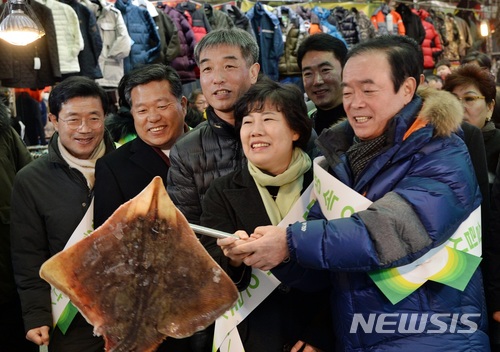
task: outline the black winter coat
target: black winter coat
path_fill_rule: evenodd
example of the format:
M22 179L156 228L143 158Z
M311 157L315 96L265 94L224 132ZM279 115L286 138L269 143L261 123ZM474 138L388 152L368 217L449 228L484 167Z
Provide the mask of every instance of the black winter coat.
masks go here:
M308 293L280 284L238 327L239 333L246 352L274 351L287 351L300 339L325 351L332 351L330 318L326 315L318 314L322 311L326 312L328 304L328 291ZM250 235L257 226L272 225L258 189L246 166L242 169L215 180L207 192L203 202L203 213L201 217L201 225L231 233L242 229ZM244 291L251 282L251 268L243 265L243 274L238 270L231 267L214 238L203 236L200 241L211 255L235 281L240 291ZM304 175L303 190L312 182L312 168Z
M239 169L246 163L239 138L233 126L218 117L214 112L212 107L208 107L206 111L207 121L200 124L176 142L170 153L171 165L168 176L167 190L173 202L184 215L190 223L198 224L202 212L201 204L206 191L214 179Z
M154 149L139 138L137 138L120 147L113 152L99 159L96 164L96 180L94 190L95 195L94 222L96 228L104 223L108 218L119 206L138 195L152 180L156 176L161 176L165 185L169 167L161 157Z
M73 232L84 216L91 203L93 192L89 188L86 180L82 173L70 167L61 155L57 143L59 134L55 133L49 143L49 153L37 159L19 171L15 179L12 193L11 232L12 260L16 282L22 305L24 322L26 331L41 326L52 326L50 287L48 283L39 277L39 271L42 264L49 258L63 249ZM114 145L109 136L105 135L106 147L106 152L113 150ZM92 327L87 323L87 337L92 338ZM64 338L72 339L71 334L67 333Z
M102 78L103 76L98 61L100 55L103 47L103 43L97 24L97 20L93 12L84 5L75 0L60 0L61 2L69 5L74 9L78 17L80 24L80 29L84 42L84 49L78 53L78 58L80 66L80 75L95 79Z

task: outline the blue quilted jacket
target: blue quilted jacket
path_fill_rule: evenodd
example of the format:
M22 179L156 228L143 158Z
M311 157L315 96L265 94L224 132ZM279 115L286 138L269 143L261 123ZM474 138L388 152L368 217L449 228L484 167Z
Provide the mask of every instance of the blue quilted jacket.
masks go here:
M126 74L134 69L144 65L153 63L160 54L161 43L156 24L147 9L139 6L133 5L131 1L116 0L114 6L121 11L128 33L132 40L131 50L129 56L124 59L124 68Z
M354 181L344 152L352 145L353 131L346 121L334 126L319 137L317 143L328 162L329 172L351 188L364 195L373 202L369 208L346 218L326 221L316 205L311 211L309 221L290 225L286 231L291 261L273 269L273 273L287 284L309 290L331 287L331 302L336 336L340 351L406 351L444 352L455 351L490 351L486 332L486 315L481 273L477 269L463 292L436 282L428 281L410 295L394 305L381 292L368 275L369 271L408 264L447 240L458 227L481 202L481 196L466 146L456 133L461 120L461 109L456 107L456 99L447 94L437 93L435 97L427 98L423 108L421 98L417 96L394 117L389 128L389 143L383 152L370 161ZM420 120L422 128L415 128Z

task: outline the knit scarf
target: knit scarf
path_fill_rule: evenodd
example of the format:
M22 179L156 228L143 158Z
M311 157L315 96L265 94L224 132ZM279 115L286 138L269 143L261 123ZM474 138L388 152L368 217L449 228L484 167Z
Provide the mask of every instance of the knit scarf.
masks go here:
M361 141L358 137L354 137L354 144L346 152L355 180L359 175L363 171L370 160L371 160L381 152L385 144L387 137L385 133L380 136L371 140L365 141Z
M84 176L90 189L93 189L94 184L95 180L95 165L97 160L105 154L105 144L103 140L95 149L88 159L80 159L73 156L63 145L59 137L57 141L61 155L71 168L74 168L80 171Z
M488 120L484 123L486 124L481 128L482 133L492 131L496 129L494 122L490 120Z
M250 174L255 181L267 213L271 221L272 225L278 225L299 198L303 187L303 175L311 168L312 162L308 155L301 148L295 148L293 152L290 164L286 171L278 175L274 176L267 174L263 172L248 160L248 167ZM274 201L266 186L278 186L279 190L276 199Z

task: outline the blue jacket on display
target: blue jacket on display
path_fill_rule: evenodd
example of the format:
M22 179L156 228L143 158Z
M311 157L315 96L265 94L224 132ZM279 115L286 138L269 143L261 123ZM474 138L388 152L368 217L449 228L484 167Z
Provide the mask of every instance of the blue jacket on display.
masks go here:
M156 24L147 9L132 4L131 1L116 0L115 7L121 11L128 33L132 40L132 46L129 56L124 59L124 69L126 74L133 69L143 65L153 63L160 53L161 45L160 37L156 28Z
M276 81L279 79L279 69L278 67L279 61L284 52L284 42L279 20L276 15L266 9L262 3L257 2L254 7L249 10L246 15L249 19L256 37L260 49L259 56L259 62L261 66L262 72L272 79Z
M342 34L337 27L336 19L332 15L331 10L319 7L320 6L315 6L311 11L318 16L323 32L331 35L343 41L347 48L349 47Z

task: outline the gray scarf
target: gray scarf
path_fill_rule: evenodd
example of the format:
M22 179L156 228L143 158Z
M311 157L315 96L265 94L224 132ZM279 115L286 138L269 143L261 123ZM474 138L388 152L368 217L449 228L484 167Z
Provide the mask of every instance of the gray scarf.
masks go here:
M346 152L349 163L355 179L356 180L360 174L365 168L369 161L375 157L380 154L386 143L387 136L385 133L380 136L371 140L367 141L361 141L358 137L354 137L354 143Z

